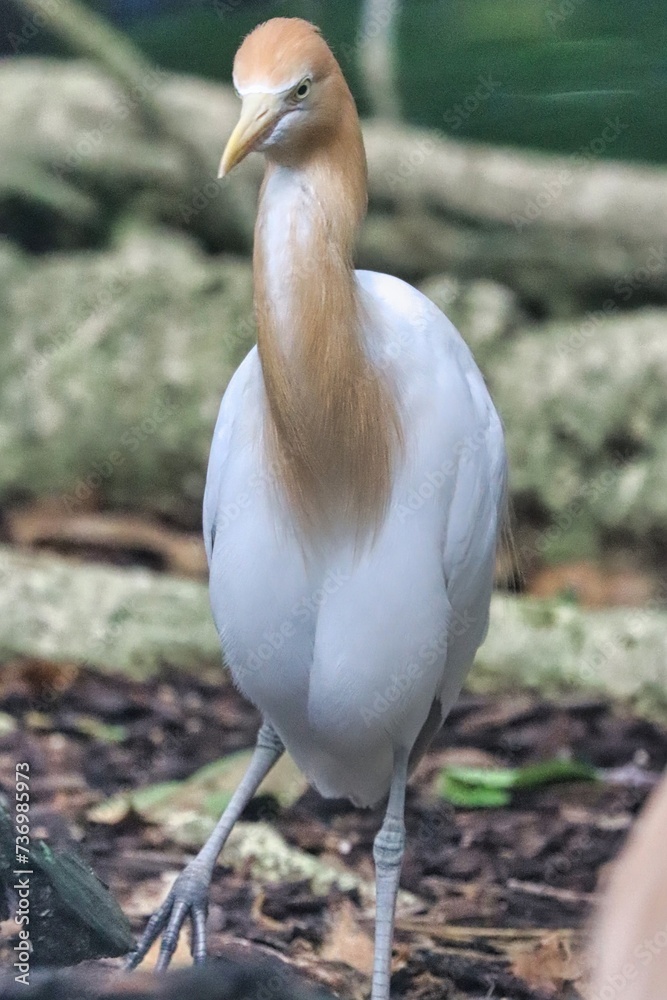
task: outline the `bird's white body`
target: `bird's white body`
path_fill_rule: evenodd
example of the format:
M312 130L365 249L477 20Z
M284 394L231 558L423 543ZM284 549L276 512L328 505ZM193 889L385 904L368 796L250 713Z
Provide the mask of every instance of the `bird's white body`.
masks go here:
M227 663L240 690L259 708L319 792L369 806L389 791L394 747L412 747L436 699L445 717L486 632L496 548L504 500L506 468L502 426L472 355L453 325L429 299L399 279L363 270L355 273L365 313L364 344L369 357L388 377L396 395L405 443L394 470L392 499L377 535L361 547L343 529L315 551L305 546L268 460L264 439L265 403L261 364L254 348L235 373L223 398L212 444L204 503L204 532L210 566L210 601Z

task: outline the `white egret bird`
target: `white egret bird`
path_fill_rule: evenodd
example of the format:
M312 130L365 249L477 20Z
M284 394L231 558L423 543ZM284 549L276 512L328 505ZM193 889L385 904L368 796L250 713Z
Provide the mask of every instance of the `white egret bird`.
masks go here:
M265 154L266 168L256 223L253 266L258 343L234 374L222 401L211 450L204 502L204 533L209 562L211 603L226 662L238 687L260 710L264 719L249 770L205 846L176 881L165 903L152 917L128 965L135 966L162 931L159 968L167 966L185 919L192 920L194 960L205 958L205 918L208 887L215 862L236 819L285 747L320 793L368 807L388 797L386 816L374 843L377 889L373 1000L388 999L394 912L405 839L403 814L407 775L443 722L486 631L497 541L503 517L506 465L502 427L472 354L447 318L423 295L397 278L353 269L354 244L367 202L366 163L358 114L339 66L316 27L300 19L276 18L257 27L243 42L234 61L234 84L242 102L241 116L221 159L222 177L255 149Z

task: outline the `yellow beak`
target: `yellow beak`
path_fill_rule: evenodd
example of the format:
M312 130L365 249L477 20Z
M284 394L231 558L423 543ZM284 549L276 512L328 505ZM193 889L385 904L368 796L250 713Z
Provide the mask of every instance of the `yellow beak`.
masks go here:
M270 130L274 125L280 115L281 105L281 96L267 93L254 93L244 96L240 118L229 139L221 159L217 178L222 178L244 159Z

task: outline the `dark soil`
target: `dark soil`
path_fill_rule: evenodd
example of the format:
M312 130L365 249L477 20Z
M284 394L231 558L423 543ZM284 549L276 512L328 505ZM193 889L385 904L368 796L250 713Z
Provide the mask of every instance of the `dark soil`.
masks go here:
M408 845L401 886L421 899L423 907L397 923L393 996L409 1000L509 997L521 1000L579 996L581 942L600 883L600 872L617 853L648 791L633 782L559 784L516 796L510 808L455 810L435 794L433 778L445 762L524 764L567 755L605 769L635 764L634 771L659 772L667 761L667 733L658 726L613 708L603 700L576 698L548 701L522 693L514 697L462 697L413 780L407 802ZM87 808L114 792L168 779L180 779L222 755L253 744L259 718L227 682L205 683L190 676L165 674L158 682L138 683L81 669L28 661L5 666L0 681L0 710L19 720L19 728L0 738L0 789L12 797L16 761L30 762L32 834L46 836L56 848L74 842L122 905L146 888L145 916L132 914L136 932L157 902L155 884L164 871L176 873L186 855L159 830L133 815L116 825L96 825L84 818ZM340 915L349 914L360 935L373 927L356 894L332 890L328 897L315 897L303 882L257 886L241 874L219 866L211 890L209 953L216 955L243 941L286 957L302 971L348 997L363 997L367 982L345 939ZM245 819L271 819L288 841L314 854L335 855L367 879L372 879L372 840L381 820L381 810L359 811L343 802L326 801L310 790L292 807L282 811L272 799L254 800ZM117 742L108 742L86 732L82 718L125 728ZM0 960L11 964L11 938L0 946Z

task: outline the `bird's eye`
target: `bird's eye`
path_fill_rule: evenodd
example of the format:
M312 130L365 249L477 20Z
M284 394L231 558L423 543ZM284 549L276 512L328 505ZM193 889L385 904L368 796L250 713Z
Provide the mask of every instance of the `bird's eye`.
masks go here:
M310 78L306 77L298 85L293 92L293 98L298 101L304 100L309 94L311 86L311 82Z

